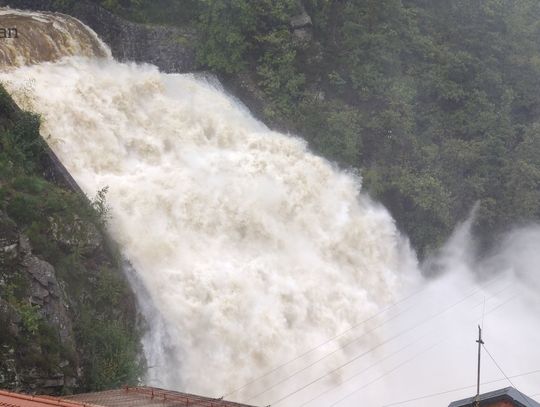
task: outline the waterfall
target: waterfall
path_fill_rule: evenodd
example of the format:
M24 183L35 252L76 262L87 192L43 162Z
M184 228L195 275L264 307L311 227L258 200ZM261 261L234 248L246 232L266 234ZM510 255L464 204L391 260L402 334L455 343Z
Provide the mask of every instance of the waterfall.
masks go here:
M187 74L163 74L150 65L116 62L94 33L72 18L56 14L27 13L3 10L0 17L32 22L27 26L48 48L0 43L0 62L4 67L0 79L21 107L42 114L41 134L89 197L108 186L107 200L112 210L109 230L136 274L136 292L150 328L143 341L150 368L146 383L163 387L218 396L231 392L308 349L325 343L301 360L303 366L315 362L330 351L336 351L300 381L287 382L255 400L266 404L354 357L361 350L369 349L417 319L400 319L388 329L376 330L377 324L360 327L370 331L353 345L340 348L361 332L352 329L404 296L421 279L415 256L386 210L362 192L360 176L342 171L324 159L311 153L301 138L273 131L252 117L246 108L222 90L216 81ZM463 261L463 270L433 283L430 296L417 297L416 313L441 310L467 289L480 284L470 273L473 261ZM278 381L271 374L232 396L241 402ZM337 372L318 384L317 390L334 387L346 376ZM299 368L292 365L280 370L280 377L287 377ZM457 324L478 316L478 310L453 320ZM348 329L352 332L330 343L326 340ZM475 299L492 295L494 290L483 288ZM408 381L403 379L392 386L402 389ZM441 268L457 269L451 260ZM449 363L450 373L460 371ZM511 261L503 270L513 270Z
M0 9L0 18L1 26L6 32L6 37L8 37L11 29L17 34L10 36L13 38L2 38L0 42L0 68L7 69L40 62L51 61L70 55L75 55L93 57L110 57L111 53L107 46L99 39L97 35L78 20L66 15L55 13L38 13L7 9Z

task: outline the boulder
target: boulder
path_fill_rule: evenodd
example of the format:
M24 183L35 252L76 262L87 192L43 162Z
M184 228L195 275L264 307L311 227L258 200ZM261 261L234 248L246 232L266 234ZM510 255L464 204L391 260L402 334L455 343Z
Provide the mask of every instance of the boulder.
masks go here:
M26 255L22 263L31 277L31 292L32 302L42 304L50 294L58 298L59 296L59 290L55 275L55 270L50 264L32 255Z
M63 222L60 219L56 220L51 218L50 220L51 228L50 233L53 239L59 243L64 248L72 252L76 250L82 255L89 256L101 247L102 241L101 235L95 226L91 222L86 222L79 218L75 218L72 222Z
M74 347L74 342L72 324L67 312L68 306L65 301L63 292L57 280L54 266L32 254L30 244L26 236L21 234L20 243L22 258L22 265L28 274L30 282L30 303L39 307L39 311L47 321L57 329L62 342L69 347Z
M310 16L309 16L305 10L304 9L301 13L291 18L290 23L291 26L293 30L294 30L306 27L312 25L312 21Z
M304 27L306 28L300 28L293 31L294 40L298 45L302 45L306 44L310 42L312 38L312 33L310 28Z
M300 3L300 14L296 15L290 19L290 25L293 31L293 38L296 45L301 47L307 45L311 41L312 37L312 22L311 18L306 11Z

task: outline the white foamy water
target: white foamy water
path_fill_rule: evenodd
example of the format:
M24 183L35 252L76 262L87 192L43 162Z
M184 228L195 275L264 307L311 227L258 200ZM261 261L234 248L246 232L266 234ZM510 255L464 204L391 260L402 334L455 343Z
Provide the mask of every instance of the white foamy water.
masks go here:
M111 232L133 265L164 322L169 353L162 353L163 344L147 342L149 361L163 386L213 394L218 388L228 392L281 360L357 323L394 298L401 282L400 270L414 261L406 258L407 249L387 212L360 194L360 179L337 171L328 162L308 152L303 140L270 131L230 98L210 84L187 75L163 75L151 66L124 65L110 60L93 61L71 57L55 64L47 63L19 69L9 75L9 87L17 99L17 88L30 81L35 85L20 100L28 108L44 115L42 134L83 189L91 195L104 186L109 186L108 201L112 209Z
M167 75L148 65L120 64L99 52L90 58L73 57L17 68L0 74L0 78L21 107L43 114L42 134L89 197L107 185L112 214L109 229L135 270L135 290L150 328L143 341L149 365L148 384L264 405L303 406L361 405L381 407L412 398L414 406L446 405L449 401L474 394L476 324L485 321L486 342L509 375L540 369L540 336L537 263L540 234L537 226L512 233L496 253L477 261L465 223L432 263L447 273L431 282L421 282L416 260L386 210L362 193L360 178L341 172L323 159L310 153L301 139L271 131L213 83L187 75ZM493 362L484 361L485 390L507 386ZM516 377L516 385L532 395L539 376ZM424 287L408 299L382 313L386 306L411 293L411 286ZM321 344L313 351L259 379L261 375ZM460 387L466 388L434 398L416 397ZM332 342L327 339L351 329ZM87 28L82 35L91 38Z

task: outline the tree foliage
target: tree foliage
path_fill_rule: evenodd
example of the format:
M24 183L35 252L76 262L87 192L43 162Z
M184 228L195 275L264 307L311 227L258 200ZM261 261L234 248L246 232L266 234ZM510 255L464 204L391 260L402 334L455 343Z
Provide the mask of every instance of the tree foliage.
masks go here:
M429 251L446 238L458 221L467 216L476 201L480 202L477 230L482 236L491 236L513 225L539 219L539 162L535 154L539 141L537 117L540 106L540 48L539 37L540 3L530 0L429 1L425 0L307 0L302 2L313 20L313 38L309 47L295 45L287 21L297 10L282 8L287 2L262 2L265 8L247 7L239 12L221 2L212 9L212 18L203 19L202 63L219 72L250 70L255 74L268 103L266 113L269 119L282 121L306 137L316 151L343 165L361 169L366 187L390 209L400 225L421 252ZM239 8L245 2L233 2Z
M253 91L265 100L263 115L270 123L285 127L305 137L313 150L345 167L359 169L369 192L389 208L401 229L409 235L415 247L423 254L444 240L459 221L466 217L475 203L480 202L476 229L480 236L490 238L514 225L539 219L539 165L537 152L539 136L540 88L540 4L537 0L231 0L96 0L114 11L138 21L196 27L199 34L196 46L200 66L228 77L249 77L256 87ZM313 23L306 29L312 34L307 43L298 40L290 20L306 9Z

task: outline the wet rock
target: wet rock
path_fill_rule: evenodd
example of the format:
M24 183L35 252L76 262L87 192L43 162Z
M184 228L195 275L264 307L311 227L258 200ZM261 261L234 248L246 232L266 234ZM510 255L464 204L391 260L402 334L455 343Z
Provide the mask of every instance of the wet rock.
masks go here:
M74 252L76 249L79 254L89 256L101 247L102 243L102 239L96 227L92 224L77 218L71 222L67 222L60 220L51 219L50 220L51 228L50 233L53 239L61 246L69 251Z
M295 30L306 27L312 25L312 21L310 16L309 16L305 10L301 10L303 11L299 14L291 18L290 23L291 27Z
M307 28L302 28L294 30L293 33L294 38L294 42L300 45L302 45L306 44L310 42L312 38L312 34L311 29L306 27Z
M21 256L22 257L23 257L28 254L31 254L32 249L29 240L26 236L22 235L19 238L19 249Z
M55 270L50 264L32 255L26 255L22 263L23 265L31 276L31 299L33 303L42 305L46 302L48 302L48 297L52 295L58 298L59 294L59 290L55 275Z
M11 263L18 258L19 240L19 233L16 224L3 213L0 210L0 268Z
M72 324L67 312L67 305L65 302L63 294L57 281L54 268L48 263L28 253L24 258L23 263L31 277L31 303L40 306L39 311L47 320L51 325L55 326L63 343L73 347L74 342L72 328Z
M312 22L311 18L307 13L301 5L301 13L291 18L290 22L293 32L293 37L294 41L297 46L306 46L312 39Z

